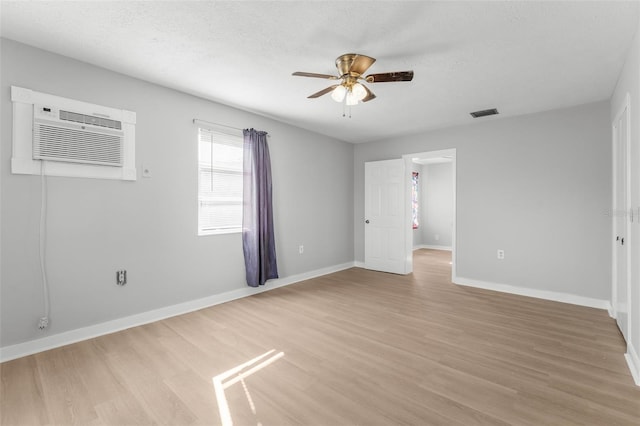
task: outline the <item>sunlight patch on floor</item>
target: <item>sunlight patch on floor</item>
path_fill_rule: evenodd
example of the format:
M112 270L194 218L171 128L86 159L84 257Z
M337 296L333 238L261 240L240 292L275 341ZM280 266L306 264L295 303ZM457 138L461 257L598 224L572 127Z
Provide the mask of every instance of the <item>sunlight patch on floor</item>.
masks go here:
M273 363L284 356L284 352L275 353L275 348L247 362L237 366L218 375L213 377L212 380L221 420L223 426L232 426L233 422L225 393L225 389L241 381L249 405L254 415L257 414L253 400L244 379Z

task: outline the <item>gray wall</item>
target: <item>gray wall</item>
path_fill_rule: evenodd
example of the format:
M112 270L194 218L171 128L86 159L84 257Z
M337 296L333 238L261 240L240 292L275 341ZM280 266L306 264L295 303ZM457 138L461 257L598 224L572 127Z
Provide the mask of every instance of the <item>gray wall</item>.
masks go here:
M1 222L0 345L7 346L43 336L36 329L37 320L42 314L43 301L38 259L38 232L40 197L40 177L10 174L12 112L9 85L17 85L38 91L98 104L131 110L137 112L136 153L139 179L135 182L49 177L48 256L47 261L51 291L51 325L47 333L53 334L216 294L244 287L244 267L240 234L197 237L197 158L196 129L191 120L197 118L240 128L252 127L269 132L273 174L276 239L280 276L285 277L353 261L353 145L76 61L7 40L1 40ZM115 285L115 270L127 268L129 284L122 288ZM142 161L151 167L152 179L144 179L139 176ZM305 244L305 254L298 255L298 244Z
M606 300L610 299L610 272L611 262L610 243L611 221L604 213L611 204L611 143L608 101L506 119L480 121L476 124L365 144L356 145L354 164L354 224L356 261L363 261L363 242L364 162L396 158L406 154L453 148L457 148L457 276L465 278L541 290L553 291ZM496 260L496 249L505 249L505 260Z
M423 245L451 247L452 245L453 207L453 170L452 163L438 163L436 164L428 164L422 166L421 180L421 186L422 192L420 197L421 203L421 230L422 236L421 240Z

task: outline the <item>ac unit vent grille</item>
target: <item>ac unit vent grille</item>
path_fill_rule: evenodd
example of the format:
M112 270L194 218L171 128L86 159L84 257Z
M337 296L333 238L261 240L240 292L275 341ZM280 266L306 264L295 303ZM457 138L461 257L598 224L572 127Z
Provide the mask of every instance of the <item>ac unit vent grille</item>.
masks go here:
M83 114L60 110L59 118L62 120L92 125L114 129L121 130L121 123L120 121L97 117L92 116Z
M61 161L122 167L122 146L123 140L122 136L99 133L83 130L79 130L38 123L34 123L34 136L33 159Z

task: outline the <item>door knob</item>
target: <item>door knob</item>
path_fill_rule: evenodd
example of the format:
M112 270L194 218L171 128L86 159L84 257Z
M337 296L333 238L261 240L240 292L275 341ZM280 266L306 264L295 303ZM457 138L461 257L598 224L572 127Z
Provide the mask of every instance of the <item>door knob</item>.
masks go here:
M369 224L371 222L368 220L369 219L365 220L365 224Z

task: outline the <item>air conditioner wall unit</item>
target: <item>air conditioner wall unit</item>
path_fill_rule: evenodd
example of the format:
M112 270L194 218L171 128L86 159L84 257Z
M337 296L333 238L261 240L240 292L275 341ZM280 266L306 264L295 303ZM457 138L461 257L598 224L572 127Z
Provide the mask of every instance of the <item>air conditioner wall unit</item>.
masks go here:
M14 111L12 172L16 174L40 174L43 170L47 175L111 179L136 180L135 157L135 126L136 116L134 112L92 104L12 86L12 98ZM42 167L42 161L46 161L46 168Z

